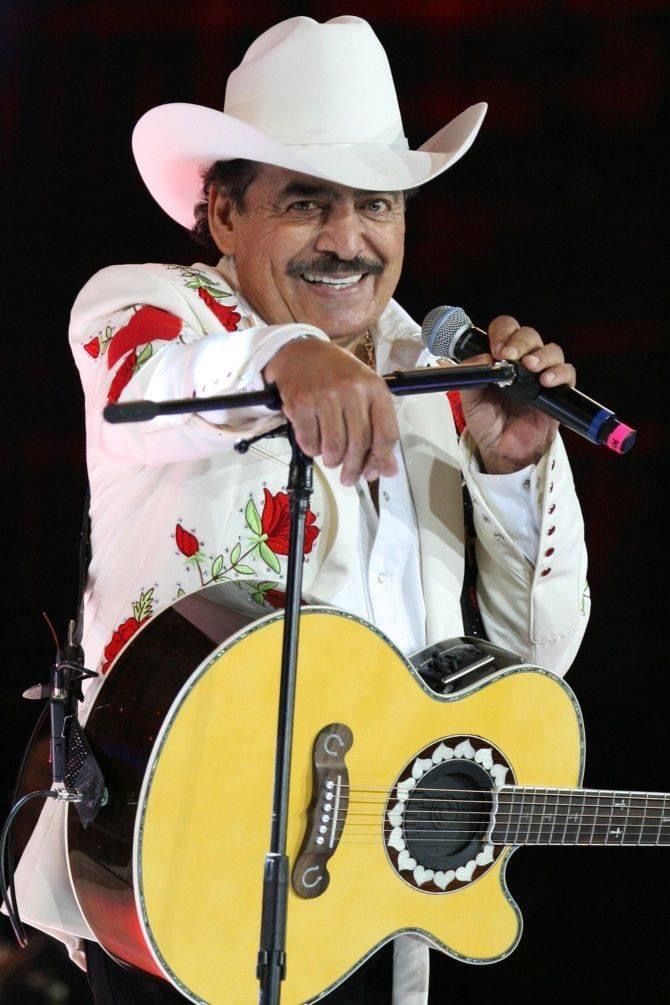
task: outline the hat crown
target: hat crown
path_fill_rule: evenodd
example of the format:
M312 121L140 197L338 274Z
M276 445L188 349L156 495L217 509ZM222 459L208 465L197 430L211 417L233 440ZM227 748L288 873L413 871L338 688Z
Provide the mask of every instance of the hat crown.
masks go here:
M359 17L341 16L322 24L308 17L300 16L285 20L269 29L251 44L239 66L230 74L226 89L224 112L250 125L284 145L327 144L380 144L407 149L395 86L386 53L369 24Z

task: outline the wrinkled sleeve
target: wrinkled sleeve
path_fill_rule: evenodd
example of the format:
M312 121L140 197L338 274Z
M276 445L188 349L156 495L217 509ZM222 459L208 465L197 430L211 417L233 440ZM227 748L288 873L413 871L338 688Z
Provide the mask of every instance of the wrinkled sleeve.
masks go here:
M584 524L568 459L560 435L556 437L551 447L538 464L533 479L537 507L538 537L535 561L529 561L500 508L486 497L486 480L473 478L471 471L475 445L466 431L460 443L462 470L473 504L478 575L477 597L487 635L491 641L519 654L526 660L563 675L573 662L587 626L590 610L590 595L587 580L587 556L584 538Z
M89 451L97 449L105 455L136 464L160 464L184 460L195 460L231 446L241 435L253 435L280 422L282 414L262 406L240 409L197 411L157 417L145 422L109 423L102 418L106 404L148 400L155 401L207 397L264 389L262 369L282 346L299 337L328 338L321 330L307 324L258 325L234 311L236 303L227 308L225 301L204 300L171 280L162 266L112 266L96 274L78 295L71 312L70 341L84 390Z

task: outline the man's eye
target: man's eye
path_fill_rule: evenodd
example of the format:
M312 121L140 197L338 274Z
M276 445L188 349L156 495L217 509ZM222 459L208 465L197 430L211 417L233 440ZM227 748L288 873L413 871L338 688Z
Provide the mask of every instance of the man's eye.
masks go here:
M386 199L376 198L365 201L364 207L366 210L376 215L380 215L387 212L391 209L391 205Z
M318 204L312 200L299 200L292 203L288 206L289 211L306 212L315 210L319 208Z

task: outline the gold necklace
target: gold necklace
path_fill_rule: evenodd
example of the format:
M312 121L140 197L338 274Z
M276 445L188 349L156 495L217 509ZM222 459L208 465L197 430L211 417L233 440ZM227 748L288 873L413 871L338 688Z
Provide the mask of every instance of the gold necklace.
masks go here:
M366 362L369 367L374 370L376 369L376 359L374 342L370 333L367 329L364 335L363 345L366 355Z

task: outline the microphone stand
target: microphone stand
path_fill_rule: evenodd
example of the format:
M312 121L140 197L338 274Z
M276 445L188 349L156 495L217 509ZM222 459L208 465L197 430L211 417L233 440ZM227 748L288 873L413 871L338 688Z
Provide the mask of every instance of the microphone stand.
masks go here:
M270 847L265 859L262 904L260 942L256 972L260 985L260 1005L278 1005L286 969L286 924L288 900L289 860L286 851L290 775L297 671L297 663L306 517L313 488L313 462L297 445L290 422L280 427L237 442L234 449L244 454L253 442L266 436L287 435L292 450L287 491L289 498L290 526L276 740ZM159 415L199 412L262 405L278 411L282 406L277 389L271 386L264 391L159 402L143 401L111 404L104 409L104 417L108 422L145 421ZM393 394L431 393L478 385L511 382L515 375L514 364L501 363L490 366L463 366L443 368L428 368L405 372L398 371L384 377Z
M274 1005L280 1001L280 989L286 968L286 921L289 874L289 861L286 850L291 759L296 686L300 603L301 599L306 517L313 488L313 462L300 448L295 440L292 427L289 423L286 430L292 450L288 486L290 523L280 684L277 717L277 726L270 848L265 860L260 941L257 964L257 977L260 983L259 1005ZM238 451L245 452L251 441L242 441L235 446Z
M502 361L489 366L476 364L444 367L428 367L407 371L396 371L383 377L391 393L398 396L413 394L443 392L477 386L491 385L506 386L517 379L517 367L513 362ZM146 421L161 415L167 415L260 406L264 406L278 412L281 408L281 399L275 385L270 385L261 391L245 392L201 398L192 397L167 401L140 400L107 405L103 412L104 419L111 423Z

